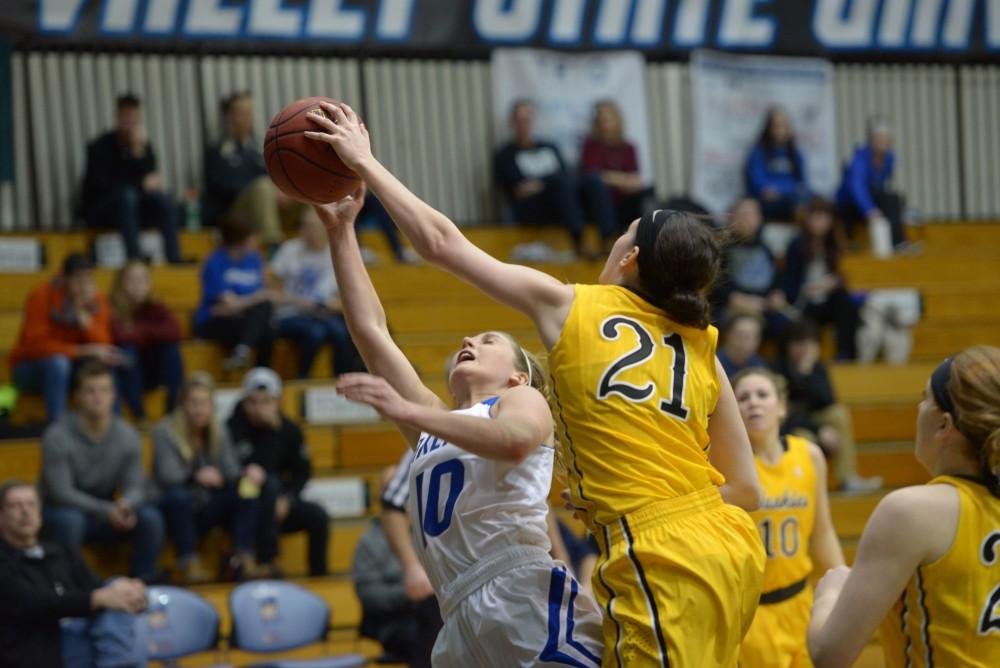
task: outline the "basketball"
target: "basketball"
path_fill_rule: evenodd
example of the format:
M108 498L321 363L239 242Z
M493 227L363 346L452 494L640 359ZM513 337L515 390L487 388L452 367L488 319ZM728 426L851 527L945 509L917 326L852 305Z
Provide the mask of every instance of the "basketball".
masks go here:
M353 192L361 182L358 176L342 162L334 149L328 144L308 139L304 132L323 130L307 118L308 112L313 111L326 115L318 103L325 101L336 104L337 100L326 97L317 96L298 100L286 106L273 117L267 131L263 149L264 160L270 178L284 194L296 200L310 204L323 204L339 200Z

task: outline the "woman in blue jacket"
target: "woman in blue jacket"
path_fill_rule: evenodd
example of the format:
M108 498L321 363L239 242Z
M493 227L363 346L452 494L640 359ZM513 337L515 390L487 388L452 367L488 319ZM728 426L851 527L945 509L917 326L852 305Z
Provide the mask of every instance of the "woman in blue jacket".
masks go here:
M900 195L888 189L895 165L895 154L893 150L891 129L886 121L876 118L868 122L867 143L856 148L850 160L845 163L842 180L836 198L839 215L843 220L849 234L853 235L853 229L858 222L883 218L889 220L893 246L898 246L905 241L902 221L903 199Z
M759 138L748 156L745 168L745 177L748 194L759 202L765 218L769 220L790 221L795 219L797 211L808 199L810 194L806 181L806 169L804 159L796 144L790 120L786 111L779 107L772 107L767 112L764 125Z

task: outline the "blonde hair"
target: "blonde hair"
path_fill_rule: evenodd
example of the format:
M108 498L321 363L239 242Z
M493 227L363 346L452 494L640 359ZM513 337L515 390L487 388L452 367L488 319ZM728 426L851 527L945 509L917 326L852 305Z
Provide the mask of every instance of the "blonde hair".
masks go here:
M769 380L772 384L780 401L784 403L788 401L788 385L786 379L782 376L764 367L749 367L741 370L735 374L731 380L731 385L734 391L740 382L747 377L756 375L761 376Z
M985 345L968 348L954 358L949 374L948 389L956 413L953 417L957 430L971 443L991 492L1000 499L1000 348Z
M624 143L624 123L623 116L620 109L616 103L608 98L595 103L591 127L590 136L594 139L600 141L604 141L599 125L598 120L601 109L608 109L615 118L617 127L611 138L611 143L618 144Z
M195 458L198 449L194 447L194 433L183 409L183 405L192 392L199 389L205 390L212 396L215 389L214 381L210 375L203 371L197 371L190 374L180 388L177 401L177 406L170 417L170 427L177 445L178 450L185 461L190 462ZM217 458L221 446L222 430L215 419L213 406L213 415L201 441L201 451L211 454L213 459Z
M515 370L528 374L528 385L536 389L548 400L549 395L548 377L545 369L538 357L524 348L512 335L506 332L500 332L510 343L514 353L514 364Z
M109 297L111 309L116 318L126 323L131 324L134 318L135 306L131 302L125 291L125 276L130 269L136 266L143 266L148 272L149 264L141 258L133 258L128 260L115 275Z

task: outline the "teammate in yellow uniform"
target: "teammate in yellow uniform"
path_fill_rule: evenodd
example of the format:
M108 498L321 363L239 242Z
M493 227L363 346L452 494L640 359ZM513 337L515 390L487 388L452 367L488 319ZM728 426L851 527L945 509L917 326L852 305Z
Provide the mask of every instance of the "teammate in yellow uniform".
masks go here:
M330 144L349 167L361 176L424 258L473 284L497 300L529 315L550 355L562 455L570 475L572 502L583 510L603 552L594 579L594 593L605 608L603 666L735 666L741 640L750 623L760 592L764 562L763 546L748 512L758 506L760 489L750 447L729 382L715 357L717 331L708 324L709 307L705 294L719 270L720 250L711 229L683 213L660 211L637 220L614 245L597 285L569 285L531 268L503 263L472 245L449 219L413 195L372 156L366 130L347 105L324 105L328 117L309 116L323 132L306 133L310 138Z
M749 368L738 373L731 381L754 452L763 493L760 509L751 513L761 533L768 559L765 569L763 592L753 623L742 643L739 661L741 668L787 668L811 665L806 641L813 590L808 581L815 562L822 571L844 564L843 554L832 523L826 486L826 465L822 452L816 445L796 436L781 437L779 429L786 414L787 387L784 378L764 368Z
M916 429L916 458L934 477L928 484L896 490L881 500L864 530L853 568L833 569L818 583L808 641L817 668L850 666L879 624L888 667L1000 667L1000 348L979 345L946 360L934 370L919 406Z

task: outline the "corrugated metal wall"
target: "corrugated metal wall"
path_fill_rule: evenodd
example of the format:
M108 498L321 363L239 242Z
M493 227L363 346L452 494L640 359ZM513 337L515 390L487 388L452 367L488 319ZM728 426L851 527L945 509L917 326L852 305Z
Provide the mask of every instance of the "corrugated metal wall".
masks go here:
M12 209L16 215L3 217L5 229L64 229L74 225L87 142L113 125L115 96L130 90L141 96L147 108L147 125L167 187L179 196L202 181L202 148L220 135L220 98L236 90L247 89L255 93L257 132L262 133L272 115L288 101L316 93L366 103L361 106L379 157L412 189L459 222L494 220L498 208L490 163L494 145L489 64L483 62L337 59L294 57L181 56L102 54L18 53L13 58L16 184L12 192L1 193L0 211ZM895 127L900 158L896 181L913 206L929 217L1000 218L1000 116L1000 67L960 67L924 65L841 65L834 68L838 150L843 160L863 137L867 119L876 114L888 117ZM657 192L663 197L687 191L691 178L692 132L691 86L686 64L652 64L646 69Z

